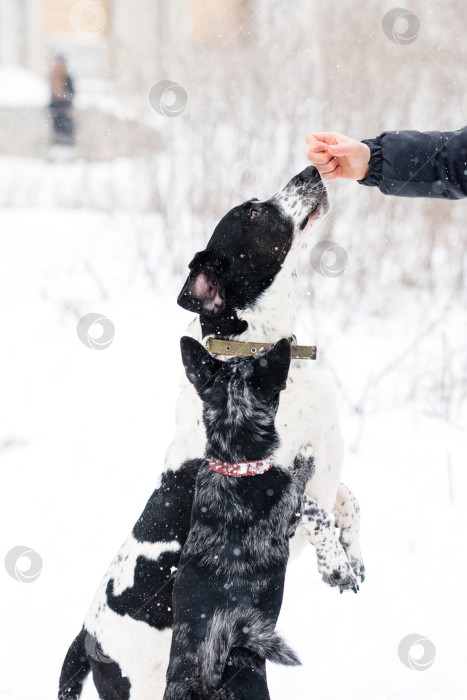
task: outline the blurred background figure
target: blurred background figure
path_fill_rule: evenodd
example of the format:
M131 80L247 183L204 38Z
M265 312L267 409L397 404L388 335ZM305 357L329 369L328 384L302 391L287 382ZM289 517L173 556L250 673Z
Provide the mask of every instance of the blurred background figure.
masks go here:
M65 59L62 55L58 54L53 58L52 68L50 76L51 94L51 101L49 106L52 118L53 136L53 143L50 155L54 161L58 157L69 159L73 154L75 126L72 111L72 105L74 93L74 88L73 81L68 71Z

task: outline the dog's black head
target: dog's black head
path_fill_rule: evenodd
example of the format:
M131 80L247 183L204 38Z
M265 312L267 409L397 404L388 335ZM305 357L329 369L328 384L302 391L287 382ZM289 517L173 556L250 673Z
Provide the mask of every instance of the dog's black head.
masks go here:
M261 459L273 453L278 445L278 436L275 430L274 421L279 403L279 392L285 388L291 357L289 340L281 340L268 350L263 351L254 357L237 357L225 362L212 357L202 345L190 337L182 337L181 342L182 359L188 378L203 401L203 416L207 434L209 454L226 461L236 461Z
M251 307L275 278L292 246L301 236L307 225L327 212L329 206L325 188L316 169L310 166L296 176L278 193L266 201L250 200L228 212L218 224L205 250L196 254L189 266L190 274L178 298L178 303L184 308L198 313L205 319L222 318L226 325L223 331L229 333L229 320L235 316L236 311Z

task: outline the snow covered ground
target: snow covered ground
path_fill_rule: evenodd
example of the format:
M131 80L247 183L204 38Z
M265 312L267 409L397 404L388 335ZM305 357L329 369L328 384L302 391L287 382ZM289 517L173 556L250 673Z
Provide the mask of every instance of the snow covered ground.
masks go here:
M10 700L44 700L55 697L60 667L67 648L79 628L104 571L150 496L173 430L176 387L181 370L178 341L191 317L175 303L184 272L173 273L165 233L159 216L130 209L126 199L119 210L74 209L72 196L61 209L54 207L54 197L38 196L32 209L21 195L21 163L16 163L14 206L5 194L9 177L2 177L0 200L0 297L2 301L1 425L0 452L3 485L0 504L3 557L13 546L26 545L40 553L44 569L34 583L21 583L3 571L2 671L0 697ZM465 405L459 393L453 411L435 411L424 395L410 396L410 379L432 373L432 363L447 342L465 347L466 327L461 308L451 307L442 330L435 326L420 342L421 350L387 372L363 402L364 387L390 365L401 349L408 348L419 307L401 298L399 313L375 318L361 309L344 332L337 322L339 311L302 308L298 331L301 342L316 342L339 382L342 425L347 445L344 480L356 493L362 509L362 546L368 575L358 594L340 594L320 581L311 547L290 567L279 627L304 663L300 669L269 668L272 700L288 697L325 700L431 700L460 698L465 690L466 639L464 504L467 495ZM76 329L79 318L93 311L107 316L115 326L115 340L103 351L90 350L79 340ZM427 671L406 668L396 654L400 640L413 632L428 637L436 647L436 660ZM29 163L43 187L52 166ZM60 166L58 180L80 184L68 166ZM338 280L319 279L304 268L312 284L339 284ZM93 685L86 685L84 700L96 700ZM141 251L141 235L151 234L151 246ZM105 165L114 173L124 164ZM359 415L351 406L364 406ZM193 251L186 249L184 265Z
M34 106L45 107L48 103L50 99L50 89L46 80L34 73L19 66L14 65L0 66L0 107Z

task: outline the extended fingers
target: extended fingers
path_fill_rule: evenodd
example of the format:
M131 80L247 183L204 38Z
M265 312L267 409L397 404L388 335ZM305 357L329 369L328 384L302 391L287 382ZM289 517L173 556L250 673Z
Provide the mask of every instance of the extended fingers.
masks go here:
M338 159L332 156L329 161L322 165L318 164L315 166L321 175L330 174L338 167L339 163Z
M336 143L336 132L313 132L306 137L306 141L311 148L312 142L315 141L319 142L323 144L327 147L327 145Z
M314 164L317 165L317 164L321 165L326 163L330 160L331 156L328 151L328 145L323 141L318 138L316 134L311 134L306 137L306 141L309 147L309 150L307 154L308 159Z
M321 151L314 150L314 148L310 148L307 154L307 157L314 165L319 166L327 164L333 157L327 149L327 146L325 146L326 150L325 151L319 150Z
M342 169L339 165L339 161L337 157L331 156L327 150L326 153L315 153L310 150L307 154L308 159L313 163L323 179L333 173L339 168L339 174L342 173Z
M322 177L323 181L328 182L336 179L342 175L343 171L342 167L338 164L333 171L329 173L326 174L322 174Z

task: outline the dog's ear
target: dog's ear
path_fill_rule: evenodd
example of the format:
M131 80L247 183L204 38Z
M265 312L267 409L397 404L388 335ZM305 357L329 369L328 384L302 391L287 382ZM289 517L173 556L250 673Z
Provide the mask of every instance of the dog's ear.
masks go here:
M278 393L285 389L291 358L290 342L286 339L282 339L276 343L273 347L254 361L254 376L256 385L259 390L263 390L269 393Z
M208 352L199 342L188 336L183 336L180 342L182 358L187 377L196 389L197 393L201 395L203 388L222 365L221 361L214 358Z

